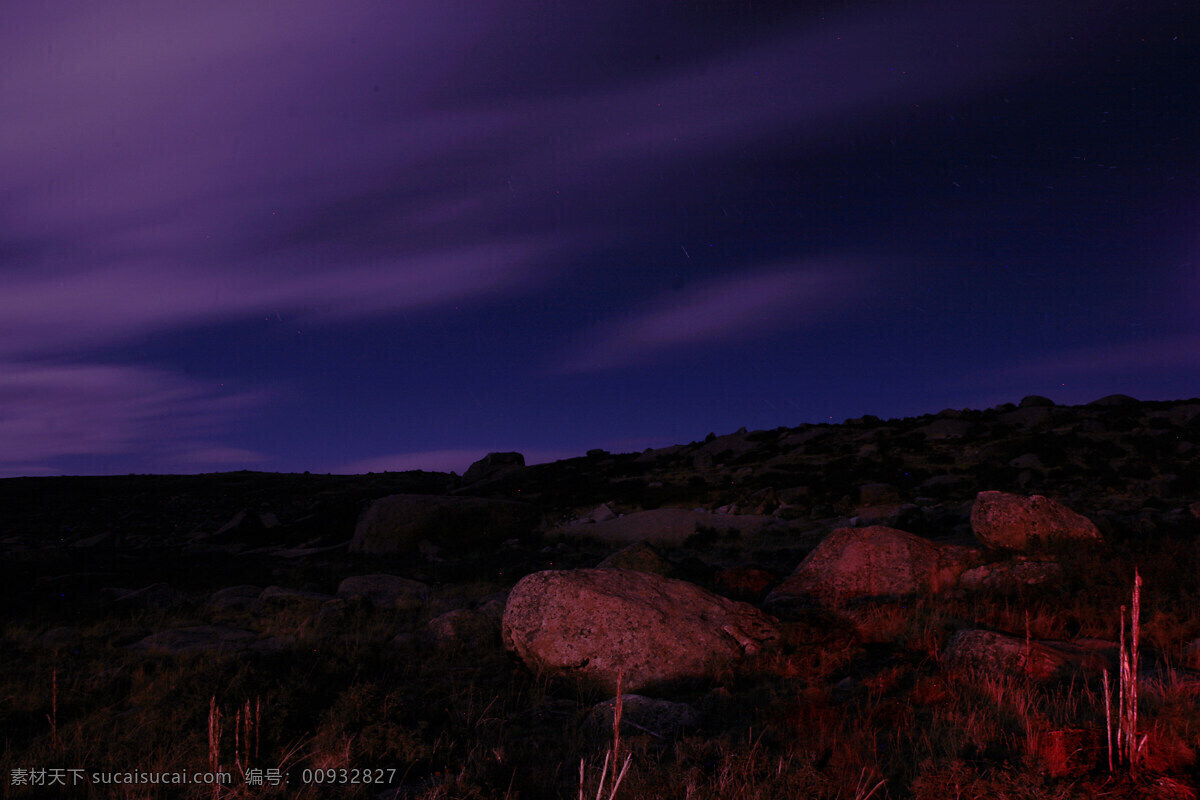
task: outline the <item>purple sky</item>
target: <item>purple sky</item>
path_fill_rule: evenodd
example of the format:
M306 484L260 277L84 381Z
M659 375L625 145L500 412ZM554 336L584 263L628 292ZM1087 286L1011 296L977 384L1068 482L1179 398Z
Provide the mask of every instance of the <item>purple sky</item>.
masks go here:
M936 2L449 2L445 0L48 0L6 5L0 23L0 476L254 470L334 472L463 468L490 450L521 450L530 463L580 455L589 448L634 451L734 430L997 405L1033 393L1076 404L1118 391L1151 400L1200 396L1200 92L1196 79L1198 16L1189 3L1019 0Z

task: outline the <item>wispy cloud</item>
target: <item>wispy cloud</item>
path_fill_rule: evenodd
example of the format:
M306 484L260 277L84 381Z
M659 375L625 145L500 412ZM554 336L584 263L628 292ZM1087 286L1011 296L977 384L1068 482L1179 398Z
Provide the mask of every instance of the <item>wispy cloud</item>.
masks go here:
M536 247L524 243L500 244L395 257L370 264L340 264L338 269L292 270L286 278L259 270L225 267L164 269L159 263L125 264L101 271L88 270L70 274L11 274L0 278L0 354L27 356L104 348L134 335L236 321L263 315L303 313L326 321L418 309L499 291L526 276Z
M1071 350L1048 356L1042 356L988 372L997 380L1028 379L1052 379L1063 376L1074 377L1089 374L1105 374L1114 375L1145 370L1200 369L1200 335L1186 335L1177 337L1144 339Z
M552 272L642 217L613 215L597 230L595 208L646 205L657 191L647 160L659 170L780 135L801 133L817 148L824 123L865 125L897 104L928 100L1037 67L1045 57L1036 33L1054 20L991 3L862 12L824 25L810 25L684 66L558 93L507 87L514 96L499 104L483 90L494 67L472 54L509 15L500 4L483 3L469 21L437 3L418 3L401 16L371 2L343 4L298 0L284 19L267 7L227 2L154 5L115 1L100 11L62 2L21 9L17 35L0 35L10 81L0 82L6 124L0 135L0 170L6 177L1 244L23 257L0 267L0 354L28 356L102 347L136 333L186 329L320 307L335 319L436 307L540 288ZM542 72L547 55L572 63L575 45L550 39L547 51L504 50L514 74ZM932 53L921 42L950 38L961 45Z
M52 469L55 459L139 452L233 465L258 456L220 440L227 424L270 403L171 371L170 364L114 366L104 360L130 338L235 324L278 313L337 321L533 295L605 245L652 239L646 220L679 221L668 212L681 188L663 176L687 167L713 168L712 186L732 185L737 154L773 143L797 158L818 153L829 128L870 130L900 106L933 101L1039 69L1053 57L1046 38L1060 33L1053 4L960 3L882 6L769 31L672 65L608 74L651 6L633 2L568 13L580 36L560 36L554 14L534 38L516 34L511 7L483 0L464 15L456 3L295 0L282 5L219 0L169 2L51 0L6 6L0 72L0 176L0 469ZM794 265L716 279L594 329L563 369L583 372L649 361L680 348L739 339L816 320L863 290L859 274L829 263ZM439 467L477 459L437 450Z
M837 21L836 38L823 26L798 27L777 38L682 67L579 90L516 96L502 105L486 95L449 91L454 81L481 82L492 68L471 53L508 14L499 4L484 3L469 22L436 3L418 4L401 17L372 4L301 0L283 20L267 8L235 3L106 4L103 13L59 2L20 11L22 36L0 36L8 73L21 79L0 83L6 123L0 135L0 166L9 187L1 205L8 237L43 277L11 276L0 318L38 339L45 331L15 310L31 300L95 324L93 305L128 312L129 326L183 327L251 316L267 305L296 306L328 293L346 315L402 310L539 285L527 262L562 263L625 225L610 215L609 230L595 231L583 212L646 195L655 179L640 166L652 159L658 169L722 154L767 137L801 134L816 148L822 126L850 119L865 127L897 105L933 100L972 85L1034 70L1045 57L1028 11L987 3L877 11ZM585 189L595 199L566 221L551 208L568 188ZM931 53L923 42L950 38L961 45ZM542 68L546 52L508 52ZM550 45L556 58L572 61L564 42ZM84 326L75 340L89 342L96 331Z
M112 457L141 452L163 468L169 463L194 466L232 463L229 450L215 451L205 440L266 399L262 393L219 393L202 383L185 379L172 373L140 367L86 364L33 365L14 362L0 363L0 476L53 472L55 459L76 456ZM245 466L263 457L243 449L236 463Z
M826 261L721 277L658 299L654 303L627 318L608 321L592 332L582 350L567 357L562 369L567 372L586 372L649 362L682 348L737 341L819 322L843 309L847 303L870 292L864 268L853 262Z

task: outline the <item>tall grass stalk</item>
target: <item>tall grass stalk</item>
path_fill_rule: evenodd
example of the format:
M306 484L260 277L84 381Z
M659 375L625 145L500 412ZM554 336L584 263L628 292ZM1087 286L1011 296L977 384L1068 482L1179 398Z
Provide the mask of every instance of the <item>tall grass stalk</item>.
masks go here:
M1103 673L1103 682L1105 702L1106 732L1106 737L1109 773L1113 773L1113 744L1111 714L1111 689L1108 669L1106 668Z
M245 700L244 705L236 713L234 730L235 736L234 749L235 763L244 778L247 770L259 759L259 741L262 705L261 697L257 697L253 707L249 699Z
M55 664L52 669L52 692L51 697L52 711L48 718L51 726L52 742L56 748L62 746L58 736L57 717L57 665Z
M214 694L210 699L210 704L208 720L208 749L209 771L214 774L221 772L220 761L221 713ZM220 797L221 787L220 782L214 782L213 787L213 800Z
M1126 640L1126 605L1120 606L1119 649L1119 694L1117 720L1117 764L1128 768L1131 776L1136 776L1139 759L1146 741L1145 735L1139 739L1137 731L1137 689L1140 634L1140 591L1143 580L1135 567L1135 572L1130 613L1130 638ZM1112 746L1111 695L1107 671L1104 672L1106 724L1109 746L1109 769L1113 770Z
M855 794L855 800L869 800L881 788L886 784L886 779L881 780L872 787L871 787L867 778L868 769L864 766L860 775Z
M608 752L606 752L595 796L596 800L605 800L605 781L610 777L609 768L611 761L612 773L612 782L607 795L606 800L614 800L630 765L632 753L627 754L618 774L617 770L620 748L620 728L623 711L623 673L619 671L614 709L613 730L613 741ZM585 760L581 758L579 772L579 800L585 800Z

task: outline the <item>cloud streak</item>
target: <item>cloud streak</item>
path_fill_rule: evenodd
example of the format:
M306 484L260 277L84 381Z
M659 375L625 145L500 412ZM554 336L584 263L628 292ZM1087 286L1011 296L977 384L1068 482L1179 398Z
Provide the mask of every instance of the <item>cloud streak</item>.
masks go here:
M1081 348L1049 356L1043 356L987 373L1005 381L1040 380L1089 375L1117 375L1138 371L1200 370L1200 335L1180 336L1138 340L1101 346Z
M865 271L854 263L820 262L798 266L762 270L745 275L724 276L658 299L632 316L603 323L586 337L586 344L576 353L565 357L563 372L591 372L650 362L687 348L741 341L822 321L844 310L847 304L869 294Z
M643 252L711 222L694 208L740 205L746 227L733 232L783 260L739 275L730 265L754 260L741 254L697 269L701 282L671 296L645 298L657 275L613 293L611 307L632 309L589 330L554 331L583 341L556 365L560 372L610 370L817 323L865 295L875 267L809 259L809 252L843 252L859 242L803 239L767 207L763 187L740 173L760 152L797 173L789 192L821 214L829 187L807 185L804 173L848 139L906 125L896 110L949 101L1063 65L1057 43L1067 17L1078 36L1104 28L1103 1L1084 19L1048 3L872 4L823 15L796 13L768 26L728 9L622 3L523 17L501 3L293 0L289 3L181 0L174 2L51 0L7 8L1 38L0 227L0 458L35 469L74 456L106 457L143 450L175 463L250 463L261 455L221 439L230 424L269 407L272 397L240 395L172 370L169 354L153 366L117 364L134 341L240 324L279 314L329 326L416 312L427 322L460 304L499 307L516 299L553 309L555 292L605 254ZM503 323L520 339L525 317ZM431 450L446 464L458 450ZM345 378L327 366L331 383Z
M266 314L315 312L326 321L422 309L502 292L530 277L537 247L519 242L438 252L423 252L362 264L339 264L336 270L323 263L311 270L293 269L288 276L240 267L164 269L157 263L124 264L104 271L83 271L66 275L20 274L0 277L0 355L32 356L107 347L137 335L233 322Z
M1038 42L1055 15L1021 13L996 3L871 12L825 25L798 26L777 38L685 65L568 92L516 94L500 104L472 86L497 68L471 53L507 22L501 5L484 3L468 22L447 5L418 4L402 17L384 3L301 0L285 16L271 4L113 2L100 12L83 4L62 0L14 12L22 35L2 38L10 81L0 81L6 124L0 136L0 165L11 188L0 202L0 239L25 258L0 268L0 353L23 354L102 346L135 334L217 324L322 305L340 320L534 291L581 252L625 234L636 213L595 222L598 207L646 205L634 199L652 182L639 166L650 160L659 170L775 136L799 134L816 147L822 125L849 118L862 127L897 104L936 99L974 85L1033 70L1046 59ZM569 42L552 40L535 54L510 42L490 57L516 59L518 71L544 59L580 60ZM566 226L552 206L576 202ZM930 50L921 42L952 39L959 44Z
M133 453L149 455L150 461L160 468L186 466L192 469L231 463L246 464L261 460L263 455L240 448L232 461L230 448L214 448L208 440L231 421L269 400L264 393L220 393L201 382L187 380L170 372L142 367L68 363L52 365L0 362L0 476L54 472L57 459L76 456L116 458Z

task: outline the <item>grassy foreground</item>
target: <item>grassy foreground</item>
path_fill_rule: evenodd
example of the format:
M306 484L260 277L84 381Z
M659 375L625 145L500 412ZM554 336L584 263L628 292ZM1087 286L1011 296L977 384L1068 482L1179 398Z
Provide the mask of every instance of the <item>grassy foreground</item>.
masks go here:
M719 668L711 680L681 687L675 697L701 710L704 724L669 740L630 729L599 737L583 723L594 704L606 700L583 687L538 677L504 651L498 639L449 645L435 643L423 633L433 610L387 613L354 606L336 626L316 632L303 608L213 612L198 605L162 611L90 613L76 645L50 649L31 642L58 621L50 616L4 621L1 681L3 797L224 798L262 797L553 798L955 798L1195 797L1200 726L1200 685L1184 667L1188 645L1200 635L1195 558L1189 543L1166 539L1096 552L1060 553L1068 578L1062 586L1010 593L963 593L856 607L840 618L814 609L789 615L783 646L743 665ZM1116 696L1107 715L1103 675L1083 674L1041 685L1016 675L951 670L942 657L946 640L958 628L982 626L1042 639L1120 638L1121 605L1129 605L1135 566L1143 576L1139 631L1143 669L1137 698L1136 771L1117 758L1110 772L1107 732L1118 733ZM150 630L217 622L296 639L277 653L169 656L134 652L124 646ZM92 783L92 774L136 773L228 772L228 786ZM504 581L442 586L430 606L439 607L505 590L516 577ZM64 787L20 785L53 778L55 770L83 770L89 777ZM614 794L614 744L626 769ZM270 786L273 769L287 776L286 785Z

